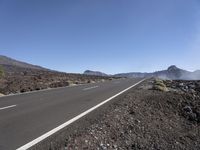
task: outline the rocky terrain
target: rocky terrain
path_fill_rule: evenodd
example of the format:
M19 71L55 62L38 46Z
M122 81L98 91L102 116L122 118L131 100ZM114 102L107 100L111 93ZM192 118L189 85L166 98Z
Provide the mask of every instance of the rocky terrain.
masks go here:
M38 71L33 70L32 71L26 72L21 72L21 74L7 75L1 78L0 81L0 93L7 95L8 94L21 93L25 92L38 90L50 88L54 88L66 86L70 86L80 84L91 83L96 82L100 82L111 79L109 78L97 76L90 76L78 74L71 74L54 72L42 71L36 70Z
M103 76L87 75L66 73L55 71L38 66L19 61L9 58L5 56L0 56L0 93L5 95L19 93L44 89L61 87L66 86L81 84L97 82L101 82L106 80L110 80L113 78Z
M73 129L73 133L66 135L62 138L62 142L51 141L48 149L55 150L53 149L72 150L76 149L107 150L113 149L118 150L138 150L140 149L145 150L149 149L156 150L169 150L173 149L180 150L195 150L200 149L200 81L185 81L155 80L151 79L146 81L137 87L131 90L117 101L109 105L105 113L103 113L101 117L96 119L91 119L91 125L78 129Z

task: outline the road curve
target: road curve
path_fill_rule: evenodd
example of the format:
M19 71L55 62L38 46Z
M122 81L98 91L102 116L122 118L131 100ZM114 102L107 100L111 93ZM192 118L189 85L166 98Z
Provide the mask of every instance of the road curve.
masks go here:
M68 121L86 111L101 103L117 94L119 94L126 89L141 81L141 79L120 79L116 80L108 81L102 83L98 83L88 84L78 86L53 89L29 93L2 97L0 99L0 150L11 150L16 149L36 139L42 135L46 133Z

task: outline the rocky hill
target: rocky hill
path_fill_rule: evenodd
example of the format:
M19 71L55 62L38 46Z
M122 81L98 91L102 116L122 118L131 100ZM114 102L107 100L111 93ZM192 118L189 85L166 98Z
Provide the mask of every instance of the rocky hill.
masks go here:
M97 71L86 70L83 74L87 75L91 75L102 76L109 76L107 74Z
M44 71L50 70L36 65L34 65L24 62L13 59L6 56L0 55L0 65L3 66L3 67L5 71L10 73L13 72L19 72L32 69L42 70L46 70Z

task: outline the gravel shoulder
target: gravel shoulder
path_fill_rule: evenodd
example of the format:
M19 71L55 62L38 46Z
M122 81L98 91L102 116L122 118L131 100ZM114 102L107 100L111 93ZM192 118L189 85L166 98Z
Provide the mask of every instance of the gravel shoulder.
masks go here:
M95 149L104 150L111 149L122 150L126 149L130 150L145 149L154 149L165 150L178 149L176 150L185 149L195 150L200 149L200 89L199 91L200 81L162 81L168 90L164 90L164 91L153 88L155 80L151 79L132 89L122 96L121 96L113 103L108 105L105 110L98 110L98 115L94 115L97 117L84 118L77 123L80 125L75 125L64 131L63 132L71 131L67 134L58 133L61 135L58 140L56 137L52 138L49 142L45 143L49 150L61 149L62 150L87 149ZM84 121L88 123L83 124ZM36 149L39 149L39 145Z

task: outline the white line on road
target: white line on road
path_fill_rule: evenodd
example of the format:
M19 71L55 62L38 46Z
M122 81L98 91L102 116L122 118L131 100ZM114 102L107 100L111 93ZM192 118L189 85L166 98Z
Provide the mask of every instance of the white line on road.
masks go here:
M86 115L93 111L94 110L108 102L113 99L127 91L137 85L144 81L146 79L144 79L135 84L129 87L113 96L102 102L91 108L75 117L66 122L59 126L44 134L32 141L17 149L18 150L26 150L40 142L50 136L62 129L74 122Z
M0 110L8 109L9 108L16 107L18 105L10 105L12 106L8 106L0 108Z
M87 91L85 90L89 90L100 87L98 86L94 86L92 87L85 88L82 90Z

